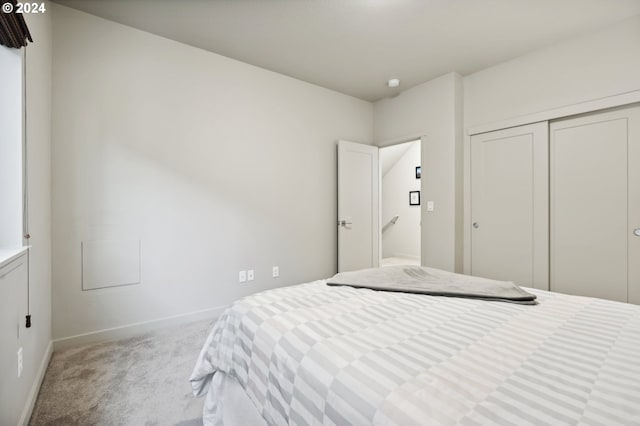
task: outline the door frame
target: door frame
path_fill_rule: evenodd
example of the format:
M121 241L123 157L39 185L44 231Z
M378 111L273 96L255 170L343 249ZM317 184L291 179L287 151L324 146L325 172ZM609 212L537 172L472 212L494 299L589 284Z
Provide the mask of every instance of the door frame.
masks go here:
M466 128L466 134L467 136L529 124L538 122L547 121L588 113L595 112L601 110L639 103L640 101L640 90L632 90L632 91L610 95L600 98L586 100L578 103L538 112L532 113L510 118L496 122L476 125Z
M426 146L428 135L427 130L416 134L411 134L403 137L390 139L378 142L376 145L379 149L420 140L420 165L424 166L425 162ZM378 173L379 183L379 201L378 205L380 222L378 226L379 240L379 262L382 258L382 224L381 220L382 210L382 183L381 162L379 162L379 169ZM423 231L424 227L420 226L420 264L424 266L426 264L424 258L423 241L425 237ZM424 179L420 179L420 190L421 200L426 200L425 191ZM426 211L423 207L423 203L421 201L420 210L421 225L426 219Z
M382 160L379 161L378 176L378 185L379 189L378 200L379 200L378 207L379 213L378 211L379 223L378 227L379 249L378 258L381 265L382 257ZM427 136L421 135L410 139L406 139L402 141L397 141L388 143L382 146L378 146L378 150L407 143L411 143L416 141L420 141L420 167L423 163L423 156L424 152L423 148L424 140ZM422 254L422 226L420 226L420 264L423 265ZM423 180L420 178L420 196L421 200L425 200L423 193ZM420 206L420 223L422 224L423 217L422 219L423 210L421 201ZM381 158L379 154L379 159Z

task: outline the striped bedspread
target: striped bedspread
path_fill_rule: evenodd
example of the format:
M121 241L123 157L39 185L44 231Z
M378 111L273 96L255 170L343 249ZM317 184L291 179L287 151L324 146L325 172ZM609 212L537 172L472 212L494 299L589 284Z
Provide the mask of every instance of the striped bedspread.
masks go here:
M327 286L324 280L255 294L232 304L216 323L201 352L191 378L195 395L216 391L213 376L218 370L236 377L267 423L277 425L336 425L537 424L640 425L640 307L596 299L561 295L527 288L539 298L536 306ZM205 425L221 421L218 405L204 408Z

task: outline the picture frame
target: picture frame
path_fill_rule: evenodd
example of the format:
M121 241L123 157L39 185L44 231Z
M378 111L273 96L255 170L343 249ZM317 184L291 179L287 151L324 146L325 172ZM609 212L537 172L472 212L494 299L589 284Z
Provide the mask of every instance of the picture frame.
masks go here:
M409 194L409 205L412 206L419 206L420 204L420 191L410 191Z
M416 179L421 179L421 166L416 166L415 169L415 175Z

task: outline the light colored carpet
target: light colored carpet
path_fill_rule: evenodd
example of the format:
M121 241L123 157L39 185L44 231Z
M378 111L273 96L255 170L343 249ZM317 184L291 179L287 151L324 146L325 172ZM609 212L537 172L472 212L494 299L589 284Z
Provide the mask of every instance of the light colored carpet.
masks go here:
M49 365L29 425L83 425L172 425L187 426L202 425L201 417L204 398L193 398L188 380L200 350L212 325L212 321L202 321L169 328L126 339L68 349L54 353Z
M381 259L381 266L408 265L414 265L419 266L421 260L407 257L388 257Z

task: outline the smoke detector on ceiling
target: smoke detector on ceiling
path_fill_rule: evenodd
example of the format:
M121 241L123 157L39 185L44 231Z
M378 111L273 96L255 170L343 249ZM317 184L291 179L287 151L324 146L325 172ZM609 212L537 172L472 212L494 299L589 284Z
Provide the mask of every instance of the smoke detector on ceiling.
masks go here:
M388 80L387 85L388 87L393 88L398 87L400 83L400 80L396 78L391 78L393 79Z

